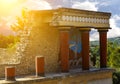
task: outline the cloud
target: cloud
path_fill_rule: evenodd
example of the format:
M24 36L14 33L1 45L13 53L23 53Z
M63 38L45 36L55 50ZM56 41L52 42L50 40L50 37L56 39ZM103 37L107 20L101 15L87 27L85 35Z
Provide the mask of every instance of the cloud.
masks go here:
M11 14L11 17L12 15L13 19L16 19L15 16L20 16L21 14L21 12L23 8L27 8L29 10L49 10L53 8L51 6L47 1L43 0L27 0L25 1L21 4L16 7ZM15 20L11 21L14 22L15 22ZM12 23L7 23L10 24ZM15 12L16 11L18 12Z
M23 7L25 7L32 10L41 10L52 9L51 5L46 1L44 0L27 0L23 5Z
M101 4L98 5L103 6L107 6L111 5L112 2L110 1L102 1L98 2Z
M96 5L99 3L97 2L91 2L87 0L83 2L73 2L72 8L81 9L88 10L97 11L98 9Z
M90 33L90 41L100 40L99 39L99 34L97 30L96 29L92 29Z
M116 37L120 36L120 28L117 24L117 21L120 21L120 16L116 15L114 15L110 20L110 27L113 29L109 30L108 34L108 38Z

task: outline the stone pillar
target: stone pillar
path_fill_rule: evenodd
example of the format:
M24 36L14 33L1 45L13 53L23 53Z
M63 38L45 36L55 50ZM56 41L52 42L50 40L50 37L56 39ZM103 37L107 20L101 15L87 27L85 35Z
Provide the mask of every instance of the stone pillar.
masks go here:
M84 29L86 30L83 29L79 31L81 32L81 37L82 47L82 70L89 70L89 33L90 29Z
M35 64L36 68L36 76L44 76L45 70L44 69L45 65L44 61L44 57L40 56L36 56L35 62L36 66Z
M109 30L98 30L99 34L100 46L100 68L106 68L107 64L107 31Z
M61 71L64 72L68 72L69 70L69 30L60 30L60 52L61 66Z
M15 81L15 67L13 66L8 66L10 67L5 67L5 80L8 81Z

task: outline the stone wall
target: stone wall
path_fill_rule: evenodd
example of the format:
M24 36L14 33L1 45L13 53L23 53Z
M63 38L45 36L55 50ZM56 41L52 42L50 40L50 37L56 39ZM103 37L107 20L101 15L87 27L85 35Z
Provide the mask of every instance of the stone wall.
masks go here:
M14 58L15 62L9 64L8 62L0 65L0 77L3 77L4 75L4 70L5 66L16 66L16 75L29 74L34 74L35 72L35 57L37 56L41 56L45 57L45 72L54 72L59 71L59 66L58 62L59 58L59 32L56 28L52 27L47 24L44 24L43 21L48 16L44 16L42 15L37 13L37 14L33 12L33 14L32 15L28 13L27 17L25 21L26 21L26 25L24 29L24 31L20 31L21 35L20 43L17 46L16 50L14 54ZM9 60L12 62L13 60L14 59ZM9 57L10 58L13 56ZM40 11L39 13L41 13ZM2 60L4 60L3 58Z

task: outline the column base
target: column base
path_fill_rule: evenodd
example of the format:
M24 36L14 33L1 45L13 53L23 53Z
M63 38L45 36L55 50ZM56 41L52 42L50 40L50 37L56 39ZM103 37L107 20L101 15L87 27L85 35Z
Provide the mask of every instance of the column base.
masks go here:
M45 76L45 74L43 73L37 73L36 76Z
M8 81L16 81L15 77L11 77L13 76L9 77L5 77L5 80Z

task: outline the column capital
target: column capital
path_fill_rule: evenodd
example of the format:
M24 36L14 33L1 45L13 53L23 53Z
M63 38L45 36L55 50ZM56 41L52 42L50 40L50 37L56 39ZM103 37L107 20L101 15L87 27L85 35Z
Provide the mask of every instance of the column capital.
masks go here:
M98 29L98 32L108 32L108 29Z
M89 28L77 28L81 31L91 31L91 29Z
M57 28L61 31L71 31L69 30L73 27L59 27Z

